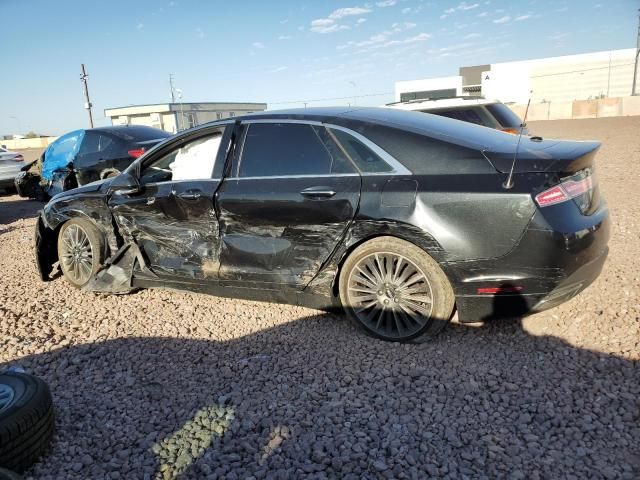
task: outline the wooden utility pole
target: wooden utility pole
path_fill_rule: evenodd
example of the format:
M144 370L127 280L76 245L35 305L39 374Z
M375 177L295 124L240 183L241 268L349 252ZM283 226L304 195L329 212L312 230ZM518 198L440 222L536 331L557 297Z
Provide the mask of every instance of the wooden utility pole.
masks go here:
M81 63L81 73L80 78L83 85L84 94L85 98L85 103L84 107L88 112L90 128L93 128L94 126L92 115L92 105L90 101L88 89L88 84L87 80L88 76L85 70L85 65Z
M636 84L637 79L638 65L640 54L640 8L638 11L638 25L637 42L635 58L634 69L632 91L631 95L634 96L638 94Z

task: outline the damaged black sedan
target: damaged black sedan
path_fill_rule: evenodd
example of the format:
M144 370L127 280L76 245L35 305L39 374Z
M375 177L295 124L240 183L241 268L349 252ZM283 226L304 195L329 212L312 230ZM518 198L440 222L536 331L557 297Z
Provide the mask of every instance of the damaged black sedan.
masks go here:
M40 158L24 166L21 173L14 180L15 186L20 196L46 200L58 193L99 180L116 176L145 152L172 135L157 128L140 125L121 125L72 131L60 137L50 144Z
M555 306L582 291L599 275L608 251L609 215L593 174L597 142L561 141L511 135L491 129L429 114L371 108L323 108L262 113L201 126L173 137L146 153L119 176L59 194L46 205L39 219L36 236L37 261L43 280L49 279L57 265L71 285L93 291L124 292L147 287L169 287L226 296L306 305L318 308L341 307L368 332L383 339L399 341L438 332L457 310L461 322L527 314Z

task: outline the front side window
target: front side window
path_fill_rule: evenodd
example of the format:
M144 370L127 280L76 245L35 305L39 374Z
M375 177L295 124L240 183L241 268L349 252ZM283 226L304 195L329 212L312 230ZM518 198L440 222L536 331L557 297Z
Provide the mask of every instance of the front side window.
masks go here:
M141 174L141 183L151 183L163 181L204 180L212 178L213 169L222 138L222 131L186 143L146 165Z
M305 124L285 123L254 123L248 125L242 149L242 155L234 171L238 177L325 175L333 173L353 173L353 168L342 152L323 127Z

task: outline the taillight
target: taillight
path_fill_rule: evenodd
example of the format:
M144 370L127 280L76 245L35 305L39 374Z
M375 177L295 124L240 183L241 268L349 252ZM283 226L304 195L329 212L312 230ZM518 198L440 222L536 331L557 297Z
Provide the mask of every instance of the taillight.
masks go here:
M520 132L521 131L517 128L513 128L509 127L507 128L503 128L500 130L504 132L509 134L518 135Z
M535 199L537 204L541 207L545 207L581 197L579 204L582 211L586 210L591 202L594 183L590 168L586 169L571 177L563 179L561 183L536 195Z
M24 161L24 157L20 154L19 154L14 157L14 160L18 162L22 162Z
M144 148L139 148L141 149L136 149L130 150L128 151L128 155L134 158L138 158L144 154L145 150Z

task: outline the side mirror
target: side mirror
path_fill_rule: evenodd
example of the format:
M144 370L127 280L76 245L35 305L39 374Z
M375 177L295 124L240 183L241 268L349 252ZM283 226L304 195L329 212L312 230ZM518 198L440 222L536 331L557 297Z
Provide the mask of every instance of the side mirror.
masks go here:
M126 195L130 195L138 193L141 189L139 181L136 177L127 172L123 172L117 176L112 180L108 190L109 194L117 193Z

